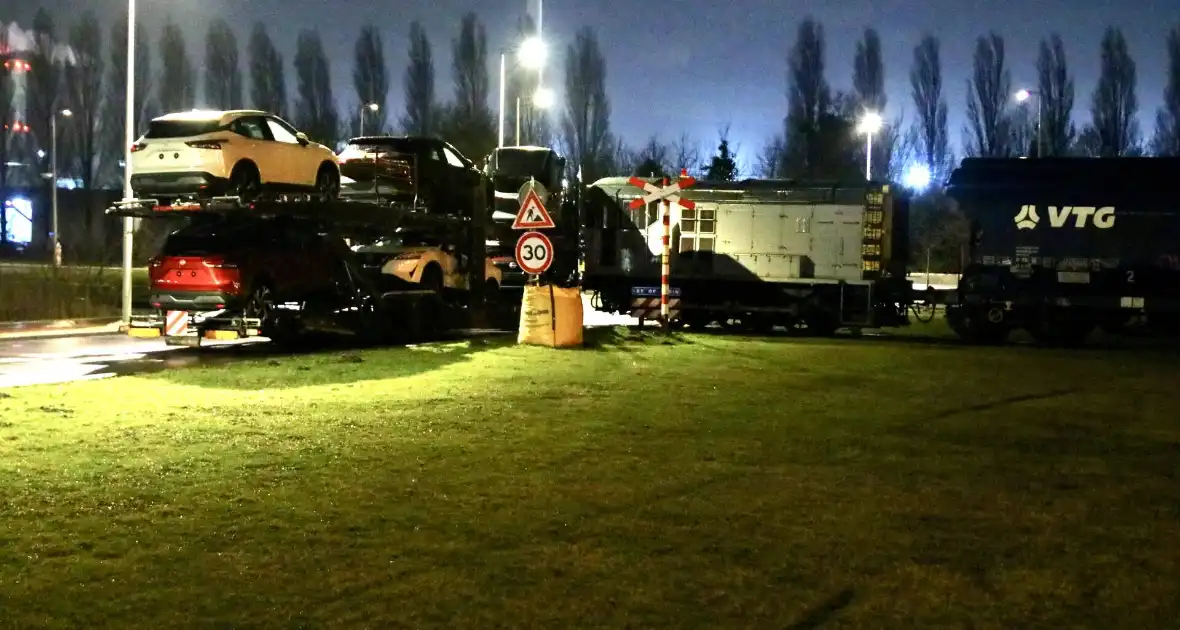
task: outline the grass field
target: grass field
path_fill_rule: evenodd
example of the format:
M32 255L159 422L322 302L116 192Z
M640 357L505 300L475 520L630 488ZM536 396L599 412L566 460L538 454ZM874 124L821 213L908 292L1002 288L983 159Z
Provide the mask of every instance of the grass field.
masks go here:
M0 321L25 321L119 316L122 303L122 269L115 267L85 266L65 266L55 270L47 265L0 263ZM148 284L147 268L133 269L133 297L139 301L146 300Z
M914 341L747 339L691 335L670 340L622 332L591 349L560 351L484 342L279 358L70 385L10 390L0 402L0 626L70 628L572 627L769 628L1163 628L1180 619L1180 419L1175 412L1175 358L1094 350L1063 352L1022 348L970 349Z

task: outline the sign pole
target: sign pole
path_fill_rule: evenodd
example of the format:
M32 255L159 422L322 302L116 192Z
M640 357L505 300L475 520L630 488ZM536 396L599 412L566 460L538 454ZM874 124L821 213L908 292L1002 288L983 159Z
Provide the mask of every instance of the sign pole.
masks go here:
M675 203L688 210L695 209L695 204L692 200L680 198L679 193L695 184L696 179L688 175L686 169L682 169L678 181L674 184L669 184L668 178L664 178L660 187L633 176L628 183L646 193L641 197L635 198L628 204L631 209L636 210L647 207L652 202L663 201L661 267L660 310L664 331L670 330L670 311L669 304L670 284L669 280L670 270L671 205Z
M670 285L669 279L670 271L670 240L671 232L670 225L671 203L666 197L662 202L663 209L662 222L661 282L661 316L662 326L665 332L670 331L669 306L668 302ZM667 177L663 181L663 186L668 186Z

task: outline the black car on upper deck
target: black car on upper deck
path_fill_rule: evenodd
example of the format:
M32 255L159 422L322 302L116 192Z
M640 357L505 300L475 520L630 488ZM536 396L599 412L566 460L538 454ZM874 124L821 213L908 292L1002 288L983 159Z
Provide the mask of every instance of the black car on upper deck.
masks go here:
M484 184L483 174L471 161L454 147L440 138L425 136L368 136L353 138L338 156L341 179L340 197L398 203L413 204L430 212L468 215L476 205L480 189Z
M532 179L541 185L545 192L543 202L552 214L560 209L565 199L565 158L551 148L539 146L513 146L496 148L485 160L484 169L490 188L489 198L493 201L495 220L512 221L520 207L518 194L522 186Z

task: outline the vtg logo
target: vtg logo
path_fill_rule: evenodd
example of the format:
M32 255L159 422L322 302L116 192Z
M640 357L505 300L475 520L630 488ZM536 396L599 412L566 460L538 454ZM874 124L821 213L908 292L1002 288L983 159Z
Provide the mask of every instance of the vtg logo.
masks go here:
M1111 206L1104 207L1082 206L1048 206L1050 227L1059 228L1064 227L1071 216L1074 217L1074 228L1085 228L1088 220L1092 217L1092 225L1099 229L1107 229L1112 228L1115 222L1115 207ZM1040 218L1035 205L1023 205L1020 211L1015 217L1014 221L1018 229L1023 230L1033 229L1038 225Z

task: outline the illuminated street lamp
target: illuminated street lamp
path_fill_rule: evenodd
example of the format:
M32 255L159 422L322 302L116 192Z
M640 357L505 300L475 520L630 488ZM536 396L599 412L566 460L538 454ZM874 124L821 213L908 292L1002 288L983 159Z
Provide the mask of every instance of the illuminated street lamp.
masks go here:
M861 119L858 126L857 131L866 135L866 156L865 175L867 182L872 180L871 158L872 154L872 141L873 135L879 132L883 125L883 119L877 112L867 112Z
M518 50L518 59L521 66L530 70L541 70L544 66L547 56L547 47L545 43L538 34L527 38L520 46Z
M524 68L537 72L538 84L540 84L549 48L542 37L543 0L538 0L538 14L536 34L528 37L516 47L517 63ZM498 147L504 147L507 73L507 50L502 50L500 55L499 90L499 100ZM546 109L552 105L552 93L541 87L533 97L533 105L541 109ZM520 98L516 97L516 145L520 145L520 129L521 107Z
M1042 103L1043 101L1039 92L1022 89L1015 93L1016 102L1023 104L1026 103L1029 99L1035 96L1037 101L1037 132L1036 145L1038 158L1044 156L1042 145Z
M540 70L544 63L545 53L545 47L538 35L529 38L519 47L517 57L521 65L531 70L536 70L540 78ZM507 53L502 50L500 62L499 117L499 124L498 147L504 147L505 104L507 77ZM543 109L549 107L540 103L551 102L551 93L541 87L534 95L533 101L536 106ZM521 104L519 95L516 99L515 122L515 131L516 145L520 145Z
M53 111L51 117L51 204L52 254L54 267L61 267L61 248L59 235L58 200L58 154L57 147L58 143L57 122L58 116L72 118L73 112L69 109L58 110Z
M364 131L366 112L377 113L380 109L380 105L377 103L369 103L367 104L363 104L360 111L359 127L359 135L363 137L364 135Z

